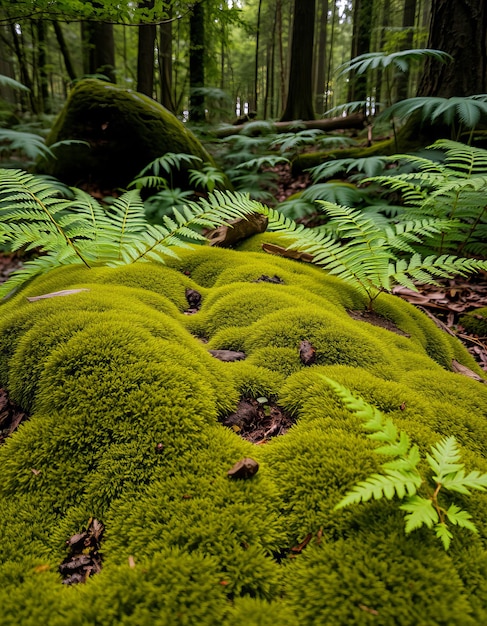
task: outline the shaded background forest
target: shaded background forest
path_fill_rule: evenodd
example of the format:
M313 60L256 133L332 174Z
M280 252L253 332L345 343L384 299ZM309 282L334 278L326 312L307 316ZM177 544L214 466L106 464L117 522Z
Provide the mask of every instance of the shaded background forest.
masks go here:
M227 122L247 113L265 119L308 119L336 114L336 107L348 102L363 102L368 113L375 113L392 102L417 95L450 97L477 94L485 92L486 60L485 42L486 9L475 0L334 0L204 0L193 2L149 0L133 3L64 0L54 3L43 0L39 2L0 3L0 74L20 81L31 90L23 95L2 85L0 97L15 108L17 113L52 114L60 109L72 84L84 76L97 76L151 96L181 118L209 122ZM442 50L452 55L454 62L441 67L429 60L398 73L392 90L380 68L361 76L337 73L337 68L354 57L374 50L387 54L407 49L427 47Z

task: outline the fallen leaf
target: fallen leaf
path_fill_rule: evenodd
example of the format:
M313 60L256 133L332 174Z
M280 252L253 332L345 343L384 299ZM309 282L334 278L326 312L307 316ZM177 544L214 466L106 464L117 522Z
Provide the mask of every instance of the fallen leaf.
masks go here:
M463 365L454 359L452 359L452 370L456 373L458 373L466 376L485 384L487 383L487 380L483 378L476 373L467 367Z
M301 340L299 348L299 353L301 362L306 366L309 366L315 363L316 359L316 349L310 342L306 340Z
M201 304L202 296L196 289L186 288L185 293L186 299L189 305L192 310L199 310Z
M244 352L228 350L209 350L209 353L214 357L224 362L232 362L246 359L246 355Z
M90 290L85 288L76 289L64 290L59 291L32 297L25 297L30 302L34 302L39 300L65 296L76 294L82 292L87 292Z
M268 243L262 244L262 249L266 252L284 257L303 261L308 262L312 262L314 257L307 253L301 252L294 250L287 249L287 248Z

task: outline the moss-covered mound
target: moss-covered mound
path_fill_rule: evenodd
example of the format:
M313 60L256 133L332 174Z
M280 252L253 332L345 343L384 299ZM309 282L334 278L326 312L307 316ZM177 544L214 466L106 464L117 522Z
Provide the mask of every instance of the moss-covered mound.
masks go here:
M86 142L90 145L75 143L56 147L56 159L38 165L42 172L48 173L71 185L79 185L84 183L97 184L106 189L125 187L145 165L168 152L191 154L211 163L211 158L197 138L170 112L161 105L143 94L94 79L87 79L80 82L73 88L63 109L59 115L47 140L48 145L64 140L76 140Z
M380 296L377 311L397 325L403 335L351 318L346 311L364 307L360 293L311 266L258 253L204 248L184 252L168 266L144 264L115 268L63 268L36 280L1 308L0 384L32 415L0 448L0 600L2 625L92 626L96 625L287 626L471 626L487 623L487 494L455 495L471 514L479 534L457 527L448 553L427 527L405 536L403 514L396 501L380 500L335 511L334 506L351 486L378 470L381 460L358 418L347 410L321 376L326 374L379 408L425 452L445 435L456 436L467 469L487 470L487 386L449 370L453 358L476 370L465 349L414 308L393 296ZM297 419L286 434L255 446L221 423L244 396L271 399ZM105 527L96 547L102 567L82 584L65 585L60 571L75 565L68 553L97 519ZM259 472L244 479L230 478L226 471L246 456L260 463ZM211 348L244 351L247 359L225 363L210 355ZM300 341L309 341L316 350L314 365L304 365L299 355ZM188 314L187 289L201 293L201 310ZM67 289L83 289L75 293L30 301L25 298ZM76 557L89 561L88 547Z

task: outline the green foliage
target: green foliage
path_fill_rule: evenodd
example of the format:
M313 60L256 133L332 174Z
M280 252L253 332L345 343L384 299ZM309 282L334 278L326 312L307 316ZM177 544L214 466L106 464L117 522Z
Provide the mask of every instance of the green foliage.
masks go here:
M255 210L253 203L243 195L216 192L207 199L201 199L199 203L189 202L179 209L174 209L172 217L163 216L163 225L149 224L145 217L143 204L138 190L128 191L114 201L107 211L92 197L77 189L73 189L74 200L59 193L59 185L18 170L0 170L0 190L1 196L0 213L2 220L0 227L0 243L8 243L14 251L25 246L27 250L37 250L43 253L12 274L0 289L0 294L5 295L31 278L61 265L82 264L89 268L99 264L112 265L126 264L144 260L157 260L161 262L164 256L175 256L173 246L188 247L187 239L200 243L206 239L196 229L214 228L228 220L247 215Z
M194 185L209 192L213 192L218 184L225 184L225 177L223 173L215 167L210 165L205 165L199 170L193 169L189 170L189 182Z
M440 121L452 128L452 136L459 140L464 129L474 130L481 120L487 118L487 94L479 94L466 97L453 97L449 98L433 97L416 97L403 100L392 105L377 117L376 124L382 120L390 120L395 117L399 117L404 121L414 113L420 112L422 122L434 123Z
M6 153L9 155L13 153L20 153L27 157L28 162L32 164L39 159L56 159L55 150L60 146L65 146L78 144L81 145L90 145L86 142L78 140L63 140L55 143L48 147L43 137L37 134L13 129L0 129L0 153Z
M370 217L366 217L358 210L319 201L319 206L331 218L328 224L333 234L326 230L306 229L272 209L264 210L269 220L268 228L278 232L292 243L287 248L311 254L314 263L321 266L329 272L356 286L367 295L370 309L379 294L384 291L390 292L394 284L404 285L416 290L414 281L434 284L437 277L446 277L457 274L464 275L487 268L487 261L459 258L452 255L428 256L424 258L414 251L413 244L447 229L449 225L447 221L434 218L413 220L381 228ZM411 254L409 260L398 258L397 253L404 252Z
M436 150L441 150L444 154L444 161L412 155L395 155L393 159L400 159L413 168L413 172L391 174L373 177L367 180L391 189L395 194L400 193L405 205L402 216L404 220L432 217L448 221L448 228L439 232L438 236L428 241L427 251L442 254L458 254L467 253L473 256L487 256L487 208L485 200L487 189L487 150L448 140L439 140L429 148Z
M351 72L358 74L362 74L368 71L378 69L386 69L391 67L402 72L409 70L411 62L420 61L427 57L431 57L440 62L444 63L453 60L449 54L438 50L428 49L415 49L411 50L404 50L387 54L380 52L372 52L363 54L341 65L338 69L341 75Z
M406 534L424 526L434 529L436 535L441 541L446 551L449 548L453 535L448 524L455 525L477 533L477 528L471 520L472 515L452 502L445 505L439 491L444 490L470 496L472 490L487 491L487 473L481 474L477 469L465 474L465 467L461 460L458 444L454 436L446 437L431 447L431 454L425 454L434 487L426 497L418 494L422 487L427 488L428 483L418 467L421 457L417 445L412 445L409 437L404 431L399 431L391 419L386 419L378 409L359 398L353 396L347 388L328 378L323 377L342 400L345 406L364 422L364 429L369 431L368 438L383 444L374 451L391 459L382 464L383 472L374 474L355 485L335 507L337 509L373 499L378 500L385 498L390 500L396 496L401 500L406 500L399 508L405 511L405 530Z

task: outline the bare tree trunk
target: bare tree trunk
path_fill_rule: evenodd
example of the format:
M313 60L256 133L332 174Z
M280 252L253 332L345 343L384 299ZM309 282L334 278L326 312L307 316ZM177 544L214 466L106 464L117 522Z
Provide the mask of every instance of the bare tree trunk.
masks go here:
M204 22L205 18L203 2L198 2L193 6L193 10L190 19L190 57L189 61L190 79L190 97L189 116L191 121L200 122L205 120L205 112L204 97L201 91L204 87L205 78L204 71L205 31L205 26Z
M54 30L61 54L63 58L66 70L66 71L71 81L76 79L76 75L69 50L64 37L61 26L58 21L52 21Z
M314 119L313 103L312 74L313 46L315 14L315 0L295 0L292 39L289 85L286 107L281 119L283 122L297 119L308 120Z
M406 49L413 49L413 41L416 11L416 0L405 0L403 15L402 26L405 31L405 37L402 48ZM408 98L408 89L410 72L409 69L399 74L396 81L397 91L397 100L402 100Z
M168 9L168 18L166 22L161 23L159 30L160 39L159 44L159 60L160 82L160 96L161 104L171 111L175 113L175 107L173 99L172 86L172 20L172 5Z
M320 7L320 15L318 35L317 55L316 66L315 93L315 104L316 110L321 116L324 112L324 99L323 95L325 88L326 47L327 43L328 0L321 0Z
M262 0L259 0L258 7L257 19L256 38L255 59L254 64L254 94L252 106L253 110L257 111L258 105L258 81L259 59L260 27L261 29L261 16Z
M38 113L37 105L35 100L33 84L29 71L26 57L24 51L22 34L17 32L14 24L10 24L10 30L12 38L14 50L19 63L21 82L30 89L29 96L29 101L31 108L34 113Z
M487 84L487 3L483 0L433 0L429 33L428 48L439 49L451 54L454 59L453 63L441 64L430 58L426 60L418 90L418 96L452 97L457 96L462 97L486 92Z
M354 58L370 51L371 36L372 30L373 0L355 0L353 12L353 27L351 56ZM355 101L366 100L367 94L367 79L365 74L355 76L350 73L350 79L348 97L348 101Z
M49 90L49 80L46 67L48 63L47 58L46 23L42 20L36 20L35 24L37 37L38 63L38 72L39 96L40 110L45 113L50 113L52 108Z
M154 66L155 52L154 48L156 33L156 24L145 24L138 27L138 46L137 69L137 91L146 95L152 98L154 94ZM143 0L139 3L139 7L151 10L154 6L154 0Z

